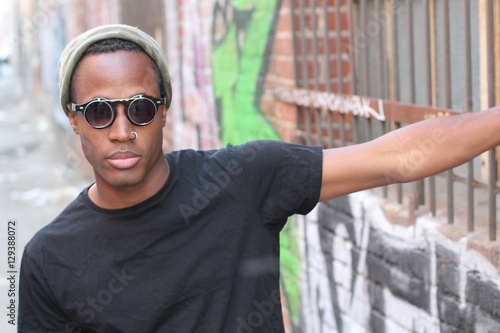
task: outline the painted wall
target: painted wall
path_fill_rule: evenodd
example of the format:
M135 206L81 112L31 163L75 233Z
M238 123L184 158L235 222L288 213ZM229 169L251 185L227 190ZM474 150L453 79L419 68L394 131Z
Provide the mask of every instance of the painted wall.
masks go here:
M387 204L368 190L321 204L309 216L299 219L302 257L301 277L302 313L302 328L304 332L418 332L482 332L491 333L500 331L500 276L497 269L482 254L467 248L467 240L452 241L441 234L437 228L445 222L422 217L412 226L395 225L388 220L381 207Z
M277 10L278 0L227 0L223 3L216 3L214 9L214 26L212 34L213 49L212 54L212 65L214 88L214 93L220 115L222 142L237 144L257 139L279 139L271 124L267 121L258 107L260 96L260 89L263 83L263 77L266 73L266 64L268 57L265 57L271 37L270 33L272 28L274 15Z
M206 148L218 147L227 143L237 144L256 139L279 139L277 133L258 107L266 73L269 49L279 1L244 0L234 1L229 0L205 1L201 3L193 0L180 2L174 1L165 2L167 44L175 46L166 48L172 74L177 80L173 81L174 99L170 113L172 135L167 136L173 149L190 148Z

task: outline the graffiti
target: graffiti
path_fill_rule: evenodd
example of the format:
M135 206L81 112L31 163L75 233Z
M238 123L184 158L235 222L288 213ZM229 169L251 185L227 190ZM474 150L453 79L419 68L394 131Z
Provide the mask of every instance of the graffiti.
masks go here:
M304 107L312 107L318 109L345 114L351 113L355 116L362 116L367 118L371 117L384 122L386 119L382 100L378 100L378 111L371 106L371 99L358 96L343 95L326 92L313 91L302 89L280 89L275 92L276 98L283 102L298 105Z
M301 287L304 306L302 323L304 332L408 332L473 331L478 332L499 331L500 321L495 306L488 306L490 301L495 303L500 287L492 282L498 280L498 270L477 252L467 249L466 239L456 242L447 239L431 226L432 221L424 218L418 224L408 227L391 225L384 216L377 198L366 193L358 193L321 204L312 214L300 221L304 230L302 252L305 267ZM488 290L480 295L488 299L478 300L482 289Z
M222 142L236 144L258 139L278 139L275 129L265 118L258 106L259 101L265 74L266 62L266 53L270 43L276 14L280 5L280 0L226 0L216 2L214 8L212 35L213 46L212 55L212 63L214 90L221 126Z

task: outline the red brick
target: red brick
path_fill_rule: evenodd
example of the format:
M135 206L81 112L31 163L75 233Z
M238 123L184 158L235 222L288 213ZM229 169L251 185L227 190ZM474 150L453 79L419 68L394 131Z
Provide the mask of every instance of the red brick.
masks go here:
M276 68L275 73L282 76L289 77L293 77L294 75L294 67L295 65L293 59L277 59L276 62Z
M344 61L346 60L342 61L343 72L343 76L346 77L350 76L351 72L351 65L349 61Z
M283 37L279 37L274 40L273 50L273 54L278 55L293 55L294 53L293 41L291 37L291 35L289 38Z
M276 28L277 31L291 31L292 29L292 18L290 13L286 13L288 14L280 15L280 16L277 23Z
M330 12L328 16L328 26L329 30L333 30L335 31L338 29L337 24L337 12ZM342 12L340 15L340 27L342 31L346 31L349 30L349 17L346 12Z

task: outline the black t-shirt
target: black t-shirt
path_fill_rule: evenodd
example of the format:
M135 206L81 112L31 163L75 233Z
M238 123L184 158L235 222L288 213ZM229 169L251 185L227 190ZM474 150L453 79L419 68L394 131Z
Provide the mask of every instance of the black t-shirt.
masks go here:
M165 155L171 170L166 183L157 194L143 202L128 208L112 210L103 209L90 202L87 188L51 223L38 232L25 248L22 262L20 284L19 332L284 332L279 287L279 233L289 216L296 213L306 214L317 204L321 187L322 153L321 148L299 146L273 141L256 141L247 144L210 151L183 150Z

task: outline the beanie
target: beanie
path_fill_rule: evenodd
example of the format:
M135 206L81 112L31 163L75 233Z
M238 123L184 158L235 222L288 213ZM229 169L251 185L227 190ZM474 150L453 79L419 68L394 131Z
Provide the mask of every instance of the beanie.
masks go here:
M163 51L156 41L149 35L137 28L127 25L117 24L96 27L75 37L65 48L59 61L60 75L59 90L60 88L60 104L64 112L68 115L68 111L66 106L70 102L70 87L71 81L75 68L88 48L93 44L99 41L115 38L121 39L133 42L140 46L144 51L156 64L160 72L163 85L163 89L162 93L166 100L166 107L169 108L172 95L171 83L168 68Z

